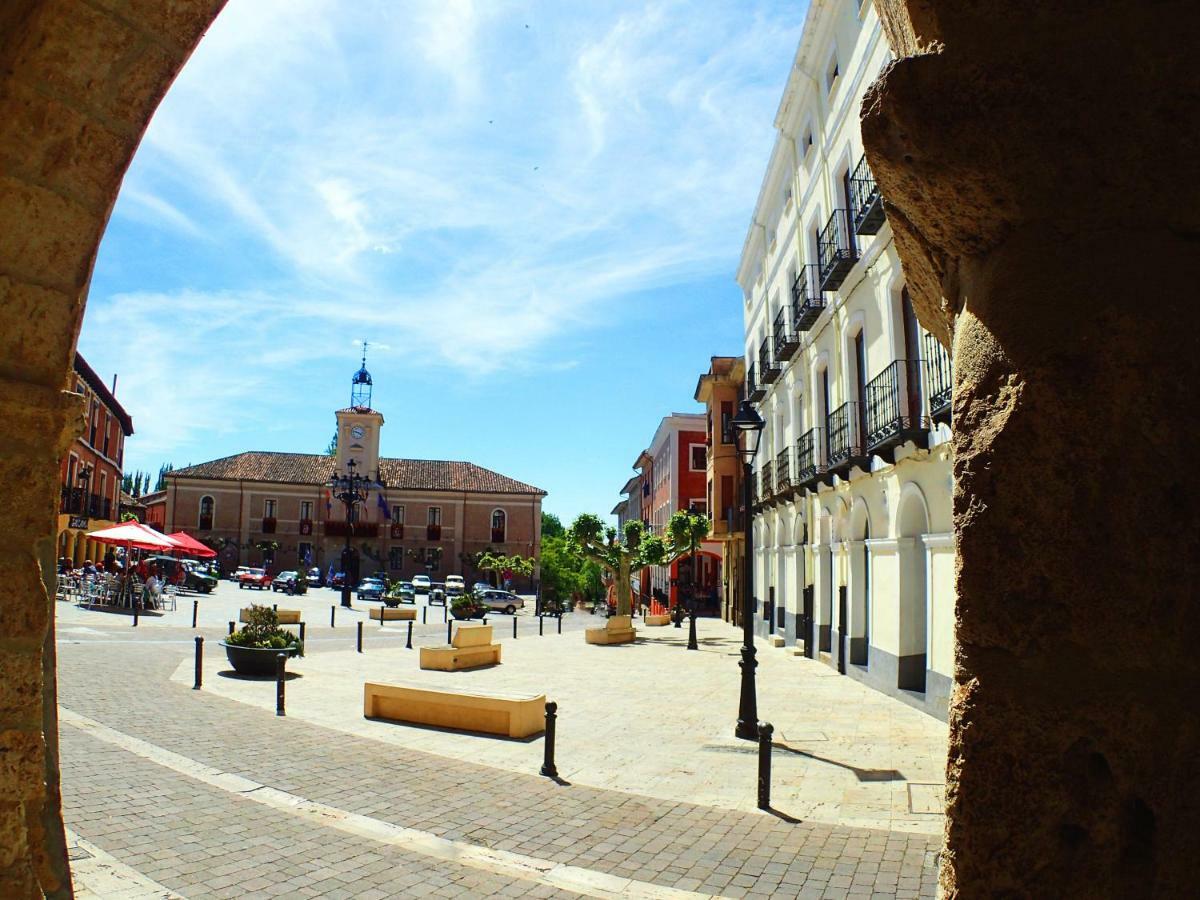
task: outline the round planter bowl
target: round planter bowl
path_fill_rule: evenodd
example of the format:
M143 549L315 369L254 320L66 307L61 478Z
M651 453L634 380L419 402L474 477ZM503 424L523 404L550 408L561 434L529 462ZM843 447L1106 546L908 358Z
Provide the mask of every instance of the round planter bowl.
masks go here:
M276 674L276 658L278 654L284 653L289 657L295 656L299 650L294 646L282 649L272 648L251 648L232 645L225 642L221 642L226 651L228 661L238 674L249 675L268 676Z

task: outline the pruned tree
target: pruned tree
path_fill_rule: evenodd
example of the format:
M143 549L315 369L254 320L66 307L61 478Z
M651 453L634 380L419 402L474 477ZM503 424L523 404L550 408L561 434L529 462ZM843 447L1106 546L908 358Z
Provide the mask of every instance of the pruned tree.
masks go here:
M532 557L528 558L517 555L509 555L489 550L477 554L474 560L474 565L477 570L484 572L495 573L499 582L505 573L510 572L517 575L531 576L533 572L535 561Z
M568 531L569 547L581 556L596 563L616 581L617 615L632 615L632 573L646 566L663 564L667 556L667 546L659 536L647 534L645 524L639 520L631 520L625 523L620 539L615 528L605 525L597 515L584 513L577 517Z

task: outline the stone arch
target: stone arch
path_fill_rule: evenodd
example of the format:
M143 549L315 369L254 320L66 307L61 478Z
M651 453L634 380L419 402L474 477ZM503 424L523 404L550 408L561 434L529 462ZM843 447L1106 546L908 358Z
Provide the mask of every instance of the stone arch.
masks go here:
M928 560L923 538L929 531L929 513L924 494L915 483L908 482L902 488L896 516L896 524L899 582L897 688L924 693L926 680L929 607L927 594L929 581Z

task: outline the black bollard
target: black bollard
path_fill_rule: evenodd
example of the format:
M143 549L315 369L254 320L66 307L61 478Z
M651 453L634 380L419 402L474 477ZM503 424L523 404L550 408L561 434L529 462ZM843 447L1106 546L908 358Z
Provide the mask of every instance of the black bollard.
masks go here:
M236 623L232 620L228 622L228 634L231 635L235 632Z
M512 620L513 632L513 638L516 639L517 637L517 619L515 615Z
M407 628L406 649L413 649L412 641L413 621L410 619L407 623Z
M448 615L448 604L443 604L443 616L444 622L449 622Z
M204 638L198 635L195 639L195 667L194 690L200 690L202 686L202 672L203 646Z
M557 617L557 633L560 634L562 633L562 617L560 613Z
M357 652L362 653L363 651L363 624L361 620L357 622Z
M197 627L198 613L198 600L193 600L193 609L192 626L194 630Z
M140 606L140 601L135 601L133 608L133 614L132 627L137 627L138 623Z
M331 605L330 627L333 628L335 627L336 605Z
M299 624L299 634L300 646L299 655L303 657L305 653L306 625L305 621L301 621Z
M272 607L274 612L277 612L278 608L278 606L277 604L273 604Z
M452 628L452 623L447 620L447 637L446 642L449 646L452 642L452 636L451 632Z
M287 653L278 653L276 657L277 706L276 711L277 716L285 716L285 669L287 657Z
M487 620L486 616L481 619L481 623L482 625L486 625L487 624Z
M428 607L424 605L421 610L422 618L422 624L427 624L427 613Z
M758 808L764 810L770 810L771 771L771 754L773 727L770 723L760 722L758 726L759 745L758 750Z
M551 701L545 704L544 762L540 770L541 775L552 778L558 778L558 773L554 760L555 750L555 740L557 703Z
M539 621L539 636L542 636L544 633L544 618L540 613L538 617Z
M383 628L385 620L385 611L388 607L385 606L380 606L380 615L379 619L380 623L380 628Z

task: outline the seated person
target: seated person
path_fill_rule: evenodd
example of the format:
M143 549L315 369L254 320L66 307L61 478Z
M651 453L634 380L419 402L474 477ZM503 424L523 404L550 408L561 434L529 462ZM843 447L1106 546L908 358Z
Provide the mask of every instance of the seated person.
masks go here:
M147 606L151 608L156 608L159 606L162 589L162 585L156 573L155 569L151 568L144 585L145 593L147 600Z
M85 561L81 571L82 574L89 577L97 575L97 570L92 560L89 559Z

